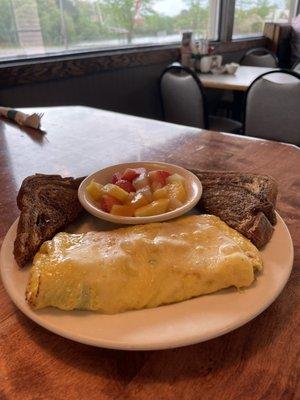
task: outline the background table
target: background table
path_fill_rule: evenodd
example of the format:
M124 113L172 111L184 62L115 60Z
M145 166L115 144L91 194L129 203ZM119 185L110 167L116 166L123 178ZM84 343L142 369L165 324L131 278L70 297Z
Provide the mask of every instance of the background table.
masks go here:
M205 88L221 89L225 90L246 91L253 81L259 76L264 73L269 72L275 70L274 68L270 68L249 66L239 66L235 74L234 75L224 74L218 74L220 75L210 73L206 74L202 73L198 75L201 81L201 82Z
M85 175L110 164L132 160L157 160L176 163L186 167L206 168L258 172L271 174L278 181L280 194L277 209L288 225L295 244L295 265L290 279L282 294L263 314L244 326L222 337L203 343L183 348L153 352L133 352L117 351L94 348L64 339L38 326L18 311L0 284L0 398L9 400L114 399L147 399L256 400L295 399L300 397L299 386L299 322L300 318L299 297L300 222L299 214L300 164L300 151L294 146L195 129L80 107L67 107L41 110L45 112L43 125L48 134L44 136L32 130L23 130L0 119L0 215L1 219L0 238L1 244L8 229L18 215L15 198L22 180L28 175L38 172L78 176Z

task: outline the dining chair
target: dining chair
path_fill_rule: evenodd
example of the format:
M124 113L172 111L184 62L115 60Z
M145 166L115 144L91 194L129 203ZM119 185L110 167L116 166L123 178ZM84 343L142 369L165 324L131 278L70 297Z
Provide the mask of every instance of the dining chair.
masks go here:
M200 80L197 74L189 68L185 67L178 63L174 63L166 68L163 72L160 78L160 91L163 109L164 119L168 122L195 127L232 133L237 133L241 130L242 126L240 122L227 118L211 116L208 115L208 110L206 97Z
M278 67L278 62L277 58L273 53L268 50L264 48L254 48L246 52L242 57L240 61L240 65L246 66L267 67L274 68ZM234 100L234 96L232 91L224 91L224 92L219 103L219 108L226 110L227 116L230 115L230 112L233 108Z
M287 70L278 70L265 73L261 75L251 84L246 93L244 129L245 135L300 145L300 114L299 110L300 98L300 75L293 71Z
M295 71L300 74L300 59L298 59L294 64L292 67L292 70Z
M278 60L276 56L270 51L268 49L262 48L253 48L255 49L251 49L245 53L242 57L240 61L240 65L247 66L268 67L273 68L277 68L278 66Z

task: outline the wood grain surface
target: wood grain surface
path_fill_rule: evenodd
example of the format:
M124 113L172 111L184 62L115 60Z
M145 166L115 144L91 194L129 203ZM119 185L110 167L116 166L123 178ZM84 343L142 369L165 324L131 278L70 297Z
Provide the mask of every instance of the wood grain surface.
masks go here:
M278 181L280 194L277 209L289 227L295 246L295 264L290 278L282 294L265 312L246 325L224 336L197 345L164 351L132 352L107 350L84 345L64 339L40 327L26 317L14 306L0 284L0 400L49 399L53 400L68 399L112 400L117 399L147 399L256 400L299 399L299 326L300 318L299 295L300 227L299 203L300 177L300 153L298 148L289 145L206 131L81 107L44 109L43 127L47 133L43 134L30 130L23 130L0 119L0 238L1 244L8 229L18 215L15 199L19 187L24 177L37 172L81 176L113 163L138 160L156 160L176 163L185 167L246 171L270 174Z
M136 48L96 52L87 52L79 54L63 55L46 57L20 62L11 62L0 66L0 88L4 88L14 86L33 83L51 81L61 79L72 78L106 71L143 65L150 65L164 63L170 63L179 59L179 45L174 46L165 46L162 48Z

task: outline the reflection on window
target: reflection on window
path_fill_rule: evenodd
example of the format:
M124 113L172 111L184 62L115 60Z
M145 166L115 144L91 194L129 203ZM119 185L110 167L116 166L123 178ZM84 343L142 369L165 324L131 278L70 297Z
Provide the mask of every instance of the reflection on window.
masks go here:
M196 38L205 37L217 40L218 32L219 0L0 0L0 59L5 59L68 52L141 45L180 42L182 31L191 29L195 34Z
M285 23L290 21L290 19L293 15L296 0L236 0L235 7L235 14L233 32L233 38L239 38L255 36L261 36L263 32L265 22L281 22Z

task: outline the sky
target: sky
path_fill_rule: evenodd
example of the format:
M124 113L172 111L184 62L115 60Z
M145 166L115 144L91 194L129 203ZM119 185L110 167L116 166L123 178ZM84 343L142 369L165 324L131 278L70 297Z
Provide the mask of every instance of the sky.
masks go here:
M185 7L184 1L182 0L159 0L161 1L156 1L153 6L153 9L158 12L170 16L174 16L179 14Z
M184 0L154 0L153 9L158 12L158 13L163 14L170 16L174 16L179 14L183 9L187 8L187 7L184 2ZM284 9L285 0L274 0L269 2L272 4L277 4L280 9ZM255 4L255 0L253 0L253 4L249 4L249 8L250 7ZM93 2L96 0L88 0L87 1Z
M187 8L183 0L156 0L154 3L153 7L157 12L162 13L169 16L173 16L177 15L185 8ZM274 0L269 2L272 4L276 4L280 9L285 9L285 0ZM253 4L249 4L248 7L250 8L255 5ZM255 3L255 1L252 2Z

